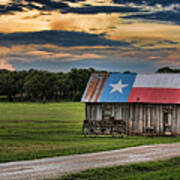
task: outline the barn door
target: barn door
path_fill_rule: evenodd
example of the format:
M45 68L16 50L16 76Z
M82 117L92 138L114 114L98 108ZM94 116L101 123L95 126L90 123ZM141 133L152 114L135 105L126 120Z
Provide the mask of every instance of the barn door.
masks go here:
M144 108L144 133L146 133L151 134L155 132L154 128L153 117L153 106L151 105L145 105Z
M113 111L114 113L113 108L113 104L108 103L104 103L102 106L102 119L106 121L107 120L114 120L114 114Z
M164 108L163 111L163 124L164 134L167 135L171 135L172 131L171 132L172 122L172 110L169 108Z

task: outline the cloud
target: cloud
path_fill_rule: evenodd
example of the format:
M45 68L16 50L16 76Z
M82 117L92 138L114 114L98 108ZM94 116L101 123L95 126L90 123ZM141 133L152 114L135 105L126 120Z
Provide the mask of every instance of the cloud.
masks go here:
M82 2L82 0L80 1L71 0L65 1L45 0L21 0L17 1L13 1L4 5L0 5L0 14L11 14L11 13L24 11L28 9L29 10L33 10L33 9L41 11L48 11L59 10L59 12L64 13L68 13L87 14L108 13L118 13L139 12L139 9L134 7L125 6L121 6L113 5L113 3L110 3L106 4L105 2L100 5L97 6L96 3L87 4L89 3L85 1L84 0L85 4L81 6L83 7L73 7L69 6L67 2L73 3L74 4L78 4L78 2Z
M95 46L99 45L108 46L129 46L130 44L124 41L122 41L110 40L105 38L101 35L90 34L81 32L65 31L42 31L40 32L17 33L5 34L0 33L0 38L1 46L10 46L24 44L24 45L33 44L52 44L60 46L68 47L77 46Z
M57 30L76 31L90 33L94 33L98 34L106 32L107 30L118 22L119 22L119 14L114 14L109 16L105 14L93 15L83 15L79 14L79 15L70 14L66 14L60 15L56 14L52 16L51 25L50 23L51 29L56 30Z
M69 52L69 48L60 47L52 45L46 44L48 45L42 45L41 47L38 45L25 45L27 46L21 45L13 46L8 48L6 47L1 46L0 49L4 50L0 52L0 69L5 69L14 70L12 63L17 62L26 64L31 63L35 63L40 61L45 63L48 62L59 62L60 64L63 62L72 62L89 59L100 59L105 57L96 53L86 52L81 51L81 47L79 52L76 47L73 51Z
M87 6L87 7L71 8L70 8L63 12L64 13L71 13L86 14L90 14L105 13L122 13L135 12L139 12L140 10L136 8L130 7L126 7L110 6Z
M0 15L3 14L9 14L13 12L19 12L20 11L21 12L23 10L21 5L15 4L11 4L7 5L0 5Z
M0 69L6 69L12 71L16 70L15 69L12 65L13 64L11 64L5 59L0 58Z
M180 48L178 49L172 53L170 55L169 53L167 57L166 57L161 61L160 62L161 64L172 65L173 63L173 66L177 66L175 67L180 66Z
M152 20L166 22L172 23L180 25L180 8L178 12L172 11L163 11L151 13L145 14L141 13L143 14L139 14L133 15L123 17L123 18L130 19L141 19Z
M163 6L164 8L164 6L168 6L172 4L179 4L179 0L172 0L174 1L170 0L113 0L114 3L121 4L126 4L133 3L139 5L146 4L144 5L154 6L159 5L159 4Z
M39 6L38 8L42 10L49 10L60 9L64 9L69 7L66 3L62 2L59 2L51 0L26 0L24 1L31 3L29 2L33 3L33 2L43 5L41 8Z
M61 71L63 66L64 70L65 71L73 67L86 67L91 66L99 68L106 68L107 70L130 69L130 70L134 68L140 72L157 67L168 65L171 66L179 65L179 49L171 48L144 49L132 47L126 47L126 48L118 46L110 47L112 46L77 46L65 47L59 46L52 44L30 44L28 45L16 45L9 47L5 47L1 46L0 49L4 49L2 54L2 50L0 56L1 64L1 68L4 68L12 70L15 68L18 70L26 69L35 68L53 71ZM142 67L146 65L150 67Z
M9 2L8 2L4 5L0 5L0 14L10 14L12 13L25 11L25 9L31 10L34 9L44 11L50 11L59 9L60 10L65 9L70 7L65 3L63 2L58 2L51 0L14 0Z
M33 10L31 11L20 13L19 12L14 15L8 15L0 16L0 32L4 33L21 32L38 31L44 30L48 30L49 29L48 26L49 23L48 22L45 18L45 20L41 17L40 16L38 11L37 10L35 11ZM26 18L28 19L25 19L25 17L30 17L33 19ZM31 17L35 17L36 15L36 18L33 18Z
M157 22L161 21L164 23L168 22L170 23L174 23L179 25L180 13L180 4L179 0L165 0L167 1L161 0L156 1L152 0L124 0L102 1L95 1L97 0L92 1L86 0L82 1L74 0L63 1L51 0L17 0L5 5L0 5L0 14L10 14L19 12L20 13L25 13L31 11L37 11L43 13L48 12L52 12L56 11L59 14L78 14L85 15L90 14L88 15L99 14L107 14L118 13L120 17L128 20L133 19L139 19L149 21L157 21ZM33 15L34 18L38 17L38 15Z

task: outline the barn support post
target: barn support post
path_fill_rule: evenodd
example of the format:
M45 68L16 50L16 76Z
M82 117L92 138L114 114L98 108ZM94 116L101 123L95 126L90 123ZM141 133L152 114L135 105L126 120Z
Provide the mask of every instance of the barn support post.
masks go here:
M160 117L159 115L160 121L160 134L163 135L164 135L163 121L163 106L162 105L158 105L161 107L159 107L159 111Z
M143 106L144 105L140 104L139 109L139 132L142 133L143 133Z
M160 118L159 111L159 106L157 105L155 106L156 116L156 123L155 121L156 125L156 134L159 135L160 135L160 129L159 131L160 126L159 125L160 121L159 116Z
M176 105L172 105L172 128L171 126L172 135L176 135L175 125L176 121Z
M177 134L180 135L180 105L178 105L177 114Z
M176 105L176 115L175 113L176 118L175 125L175 130L177 136L178 134L178 110L180 107L179 105Z

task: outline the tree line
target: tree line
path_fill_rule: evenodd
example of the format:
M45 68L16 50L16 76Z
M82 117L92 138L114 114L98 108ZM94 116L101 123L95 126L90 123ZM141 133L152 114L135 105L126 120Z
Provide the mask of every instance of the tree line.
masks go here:
M57 72L59 73L54 73L45 71L35 70L32 69L28 71L16 71L0 70L0 101L11 101L9 102L17 101L44 101L42 102L51 101L79 101L85 88L89 78L91 74L97 71L92 68L87 69L73 69L67 73Z
M45 103L47 101L80 101L83 93L91 74L97 72L107 72L105 71L97 71L92 68L87 69L73 69L69 72L65 73L60 72L56 73L49 72L45 71L35 70L32 69L28 71L16 71L0 70L0 101L8 101L12 102L17 101L41 101ZM157 72L162 73L179 73L180 69L172 69L168 67L165 67L158 70ZM127 71L124 73L132 73Z

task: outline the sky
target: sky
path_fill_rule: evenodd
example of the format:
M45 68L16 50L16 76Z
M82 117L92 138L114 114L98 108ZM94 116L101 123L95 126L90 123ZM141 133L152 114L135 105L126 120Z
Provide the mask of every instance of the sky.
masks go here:
M167 66L174 68L180 68L180 0L0 0L0 69L17 70L39 69L55 72L66 72L73 68L87 68L92 67L99 70L106 70L116 72L123 72L128 70L139 73L154 72L159 68Z

